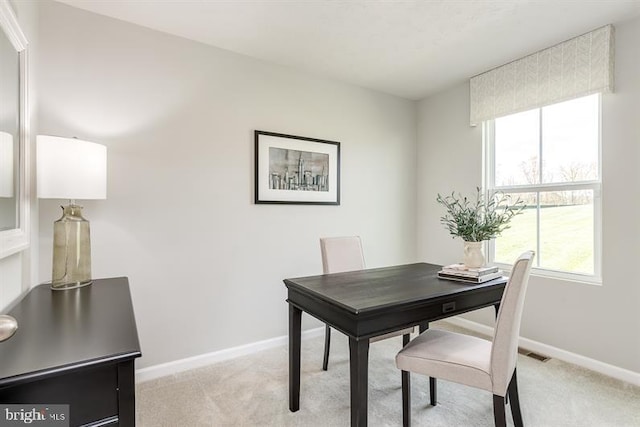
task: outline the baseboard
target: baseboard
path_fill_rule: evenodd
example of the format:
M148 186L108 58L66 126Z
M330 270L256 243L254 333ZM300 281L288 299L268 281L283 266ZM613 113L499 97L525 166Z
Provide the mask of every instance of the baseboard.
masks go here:
M136 370L135 377L136 382L139 383L201 367L215 363L258 352L259 351L288 344L288 337L286 335L244 345L213 352L152 366ZM308 330L302 332L302 339L314 338L323 334L325 327L321 327Z
M287 335L200 355L143 368L136 371L136 382L142 382L205 366L211 364L254 353L259 351L284 345L289 341ZM640 373L621 368L593 359L529 339L520 337L519 346L524 349L580 366L613 378L635 385L640 387ZM451 317L442 321L456 325L487 336L493 336L493 328L482 324L459 317ZM302 339L314 338L323 334L324 326L314 329L303 331Z
M640 373L632 371L612 365L571 352L526 338L520 337L519 342L519 346L524 349L570 363L637 386L640 386ZM493 336L493 328L473 321L458 317L451 317L442 321L459 326L484 335Z

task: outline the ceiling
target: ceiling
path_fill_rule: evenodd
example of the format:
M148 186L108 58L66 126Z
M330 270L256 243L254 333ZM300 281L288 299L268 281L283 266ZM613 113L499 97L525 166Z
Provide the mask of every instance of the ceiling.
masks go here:
M294 68L409 99L420 99L457 84L474 75L607 24L620 22L640 15L640 0L428 0L418 1L386 0L98 0L57 0L72 6L190 39L266 61Z

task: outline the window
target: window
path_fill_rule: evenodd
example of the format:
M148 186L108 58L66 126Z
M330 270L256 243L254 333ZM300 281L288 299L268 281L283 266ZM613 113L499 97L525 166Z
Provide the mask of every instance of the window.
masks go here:
M556 277L596 282L600 281L601 180L600 163L600 95L596 94L487 121L484 125L486 186L489 192L501 191L515 198L520 197L527 205L524 213L514 218L509 229L489 244L488 256L491 262L509 264L524 250L532 249L536 250L535 273Z

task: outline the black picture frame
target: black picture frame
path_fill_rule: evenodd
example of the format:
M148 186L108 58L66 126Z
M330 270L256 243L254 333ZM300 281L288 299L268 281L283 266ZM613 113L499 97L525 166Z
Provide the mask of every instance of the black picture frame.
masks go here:
M340 205L340 142L278 133L259 130L255 130L255 204L262 204Z

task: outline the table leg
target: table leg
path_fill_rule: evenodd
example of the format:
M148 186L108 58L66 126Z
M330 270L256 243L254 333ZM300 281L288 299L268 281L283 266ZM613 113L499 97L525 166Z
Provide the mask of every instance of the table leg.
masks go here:
M136 422L135 409L135 383L134 360L128 360L117 365L118 375L118 412L119 426L124 427L135 426Z
M363 427L367 425L368 391L368 365L369 339L364 339L358 340L352 337L349 338L350 358L350 376L351 398L351 427Z
M302 311L289 303L289 388L290 412L298 411L300 406L300 368L301 346L301 319Z

